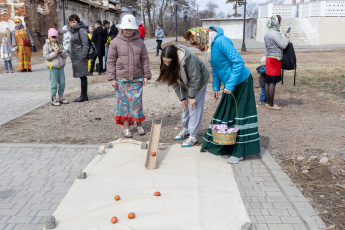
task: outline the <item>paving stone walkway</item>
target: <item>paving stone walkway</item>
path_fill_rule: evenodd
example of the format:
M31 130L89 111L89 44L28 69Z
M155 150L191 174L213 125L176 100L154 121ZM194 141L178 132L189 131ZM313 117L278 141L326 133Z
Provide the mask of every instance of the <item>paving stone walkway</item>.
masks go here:
M1 83L0 88L0 126L37 108L50 101L50 92L49 71L44 64L37 64L32 66L33 72L17 72L4 74L0 74L0 79ZM80 79L73 78L72 73L72 67L70 62L65 67L65 72L66 86L65 93L70 92L74 90L78 90L80 83Z
M85 168L97 153L98 146L76 145L50 145L0 144L0 229L5 230L41 230L47 217L53 213L69 190L75 180L84 167Z
M234 174L246 209L253 225L253 229L260 230L265 230L269 229L278 230L321 230L327 227L303 195L293 183L277 162L273 158L270 153L261 147L261 157L253 156L233 166Z

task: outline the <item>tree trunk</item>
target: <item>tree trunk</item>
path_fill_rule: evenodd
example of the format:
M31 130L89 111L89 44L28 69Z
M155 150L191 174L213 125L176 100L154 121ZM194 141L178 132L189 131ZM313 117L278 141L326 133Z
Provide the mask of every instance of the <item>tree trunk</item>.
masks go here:
M153 25L151 15L151 5L150 0L148 0L146 1L147 5L147 12L149 23L149 28L148 26L149 30L148 33L150 36L151 38L153 33L153 29L152 27Z

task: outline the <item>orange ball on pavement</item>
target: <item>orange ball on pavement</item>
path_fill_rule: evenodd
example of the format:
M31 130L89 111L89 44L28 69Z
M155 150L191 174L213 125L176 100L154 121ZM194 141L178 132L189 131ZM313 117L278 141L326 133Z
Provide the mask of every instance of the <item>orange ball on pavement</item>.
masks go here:
M159 192L155 192L155 196L160 196L162 194Z
M114 225L117 221L117 216L116 218L115 216L111 218L111 221Z
M115 198L116 201L120 200L120 196L118 195L116 195Z
M152 152L151 154L152 156L156 156L156 152Z
M129 219L134 219L135 217L135 213L129 213L128 216Z
M153 194L156 196L160 196L161 195L160 192L158 192L158 191Z

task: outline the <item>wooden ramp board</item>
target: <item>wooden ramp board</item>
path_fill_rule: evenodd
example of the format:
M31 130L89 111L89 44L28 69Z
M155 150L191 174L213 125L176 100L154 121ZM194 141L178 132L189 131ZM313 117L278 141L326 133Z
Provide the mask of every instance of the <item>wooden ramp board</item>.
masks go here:
M160 134L162 122L161 120L153 120L152 122L152 126L150 135L150 139L148 145L147 155L146 159L145 168L148 170L152 170L156 168L157 158L159 148L159 144ZM152 156L151 154L152 152L156 152L156 156Z

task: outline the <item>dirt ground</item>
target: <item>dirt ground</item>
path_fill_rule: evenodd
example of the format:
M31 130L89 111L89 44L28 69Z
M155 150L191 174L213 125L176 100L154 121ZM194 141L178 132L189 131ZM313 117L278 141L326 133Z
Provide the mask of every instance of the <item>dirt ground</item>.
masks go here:
M261 105L257 105L261 145L270 151L286 172L309 200L330 229L345 229L345 100L345 60L344 49L335 51L321 51L297 52L298 68L296 86L293 86L293 71L288 71L284 78L284 85L278 84L276 88L275 103L282 107L282 111L272 111ZM59 107L53 107L49 103L31 112L0 127L0 142L21 142L79 144L98 144L122 138L121 127L116 125L113 119L115 103L115 93L104 75L95 78L93 83L89 87L89 102L81 103L73 103ZM153 54L150 54L150 67L154 77L144 89L143 97L144 109L147 119L143 124L144 129L149 133L153 118L161 118L163 122L161 137L161 142L172 143L173 138L182 127L180 119L182 109L180 103L171 87L156 83L159 71L160 59ZM212 97L211 83L207 90L203 122L198 138L201 144L216 105ZM258 85L258 75L255 70L264 54L257 51L241 53L247 67L251 70L256 85ZM145 141L149 140L149 135L139 136L133 126L132 131L136 140ZM70 101L77 97L77 92L65 96ZM320 157L327 157L329 163L323 164L319 163ZM258 102L260 90L257 86L254 90ZM310 160L309 156L316 156L316 160Z

